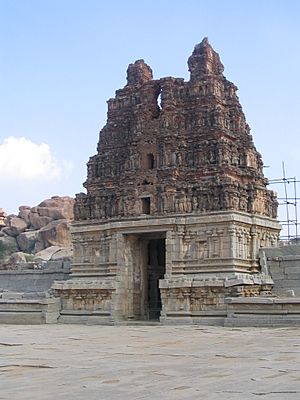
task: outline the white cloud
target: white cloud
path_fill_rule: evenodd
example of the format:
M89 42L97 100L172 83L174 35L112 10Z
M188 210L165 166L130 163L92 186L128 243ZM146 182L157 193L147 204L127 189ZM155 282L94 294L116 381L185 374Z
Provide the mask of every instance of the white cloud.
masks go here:
M72 168L71 163L66 161L60 161L56 159L51 150L49 145L44 143L40 144L33 143L32 141L23 137L7 137L0 146L0 180L26 180L30 181L39 180L58 180L64 176L69 174Z

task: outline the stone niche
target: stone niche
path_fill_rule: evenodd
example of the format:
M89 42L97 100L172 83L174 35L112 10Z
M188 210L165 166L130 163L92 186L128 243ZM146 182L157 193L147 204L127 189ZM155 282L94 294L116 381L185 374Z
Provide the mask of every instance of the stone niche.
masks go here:
M108 100L108 120L100 134L97 153L88 161L88 176L84 185L87 191L76 196L72 233L74 248L74 259L71 279L65 282L56 282L53 288L62 303L60 322L78 322L110 324L133 320L159 320L164 323L208 323L222 324L226 313L225 298L229 296L257 296L271 292L272 280L259 264L258 253L260 247L276 246L280 229L277 219L277 201L275 193L267 189L267 181L262 172L263 162L253 143L252 137L236 93L237 88L223 76L223 66L218 55L205 38L194 50L188 61L190 81L171 77L153 80L151 68L141 59L129 65L127 72L127 85L116 92L115 98Z

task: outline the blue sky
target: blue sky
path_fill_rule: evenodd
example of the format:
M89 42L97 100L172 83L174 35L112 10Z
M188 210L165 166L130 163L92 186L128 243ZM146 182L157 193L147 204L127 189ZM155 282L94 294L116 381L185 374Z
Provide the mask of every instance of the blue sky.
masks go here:
M225 68L225 76L239 87L238 94L258 150L262 153L267 177L277 178L282 176L281 162L285 161L288 176L297 176L300 157L300 130L298 117L300 113L300 2L291 0L204 1L200 0L139 1L63 0L0 0L0 183L1 187L0 206L9 212L16 212L18 206L23 204L36 205L45 198L55 195L71 195L83 191L82 184L86 177L86 162L96 151L99 130L105 124L107 108L106 101L126 83L126 71L128 64L142 57L152 67L155 78L170 76L188 78L187 60L195 45L206 36L220 56Z

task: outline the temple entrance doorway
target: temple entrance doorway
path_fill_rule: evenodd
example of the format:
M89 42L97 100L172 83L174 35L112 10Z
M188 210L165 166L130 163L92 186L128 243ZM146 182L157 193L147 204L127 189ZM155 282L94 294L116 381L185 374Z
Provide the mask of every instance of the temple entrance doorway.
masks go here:
M125 257L125 271L127 271L127 280L128 296L128 311L127 318L135 320L159 320L162 307L161 296L159 285L159 280L164 278L166 267L166 257L165 232L152 233L127 234Z
M148 241L147 250L147 266L146 264L147 272L147 299L148 319L151 320L155 319L159 319L162 306L159 285L159 280L164 278L165 270L165 239L152 239Z

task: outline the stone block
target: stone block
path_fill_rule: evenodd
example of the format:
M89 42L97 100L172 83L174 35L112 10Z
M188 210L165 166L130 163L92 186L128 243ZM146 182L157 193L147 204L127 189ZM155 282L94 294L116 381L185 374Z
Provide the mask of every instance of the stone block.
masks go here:
M299 281L300 279L300 273L299 273L295 271L293 274L293 272L285 274L285 275L284 279L289 280Z

